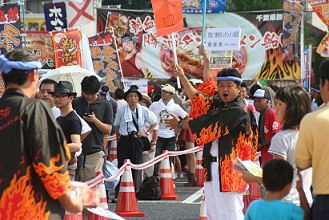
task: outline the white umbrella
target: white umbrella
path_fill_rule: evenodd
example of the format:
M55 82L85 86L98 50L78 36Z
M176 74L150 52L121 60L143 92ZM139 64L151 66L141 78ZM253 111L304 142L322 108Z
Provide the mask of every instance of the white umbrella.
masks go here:
M97 77L99 80L103 79L94 73L86 69L84 69L78 66L62 66L58 68L48 71L46 74L42 75L41 79L39 80L39 84L45 79L52 79L56 81L56 82L63 81L68 81L72 83L74 91L78 93L77 94L79 97L81 94L81 86L80 84L84 77L93 75Z

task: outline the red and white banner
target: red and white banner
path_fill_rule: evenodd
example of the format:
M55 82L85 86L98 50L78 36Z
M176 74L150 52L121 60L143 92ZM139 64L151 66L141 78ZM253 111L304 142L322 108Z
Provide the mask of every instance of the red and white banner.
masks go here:
M55 58L55 68L57 68L63 66L68 66L77 65L82 66L82 62L80 46L80 42L82 37L79 29L75 29L71 30L67 30L66 32L62 32L52 33L52 40Z
M67 4L66 10L67 14L67 17L68 27L75 27L80 25L90 23L88 22L94 21L93 10L94 0L70 0Z

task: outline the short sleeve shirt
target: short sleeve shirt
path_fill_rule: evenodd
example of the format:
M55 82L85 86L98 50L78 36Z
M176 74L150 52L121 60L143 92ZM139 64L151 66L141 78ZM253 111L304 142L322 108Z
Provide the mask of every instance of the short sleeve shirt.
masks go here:
M83 96L82 96L73 100L72 104L74 109L80 117L83 117L86 109L91 110L99 120L103 123L111 125L113 124L113 108L109 102L99 97L93 102L89 104L88 103ZM89 155L100 151L104 151L103 140L103 133L99 130L95 124L91 122L87 122L91 128L91 132L82 142L82 151L84 155Z
M260 200L256 200L252 202L249 206L245 215L245 220L256 220L260 219L273 220L302 220L304 216L304 211L299 207L292 203L281 202L280 200L268 201L262 199Z
M72 135L80 135L81 133L82 127L80 119L74 111L71 111L70 113L63 117L61 116L57 117L56 120L61 127L65 136L67 143L72 143L71 136ZM74 160L75 152L71 152L71 158L73 158L69 161L69 165L74 165Z
M70 158L70 152L65 142L65 138L60 127L56 122L52 114L49 104L41 100L31 99L24 95L21 91L14 89L8 89L0 100L0 139L2 143L0 147L0 187L1 205L0 207L1 219L11 219L18 216L24 216L24 219L57 219L64 215L64 211L57 199L69 190L70 183L69 175L67 169L67 162Z

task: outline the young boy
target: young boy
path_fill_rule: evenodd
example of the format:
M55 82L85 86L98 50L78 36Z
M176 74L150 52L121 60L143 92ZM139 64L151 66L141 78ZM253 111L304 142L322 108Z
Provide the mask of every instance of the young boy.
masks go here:
M301 175L298 173L297 191L299 192L301 208L292 203L281 202L281 199L287 195L291 189L293 177L293 167L287 161L280 159L272 159L265 164L263 170L263 183L266 189L266 195L264 199L258 200L251 203L249 207L245 216L245 220L254 220L261 219L274 220L278 219L283 220L300 220L309 218L309 208L304 191L303 192Z

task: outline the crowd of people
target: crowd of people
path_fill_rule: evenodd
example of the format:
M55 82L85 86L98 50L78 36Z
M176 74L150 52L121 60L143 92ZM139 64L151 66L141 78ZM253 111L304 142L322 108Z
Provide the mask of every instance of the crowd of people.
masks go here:
M196 85L186 77L182 68L177 66L172 75L180 78L182 88L178 88L170 81L152 94L141 93L135 84L125 90L119 88L112 92L106 85L102 87L96 76L85 77L81 83L81 94L75 93L71 82L46 79L39 83L39 76L37 70L43 66L24 48L0 56L0 69L6 89L0 101L0 139L10 147L1 147L0 152L6 157L0 157L0 190L1 196L0 217L6 219L15 216L27 216L32 219L38 216L42 219L61 219L64 215L64 210L71 212L82 212L85 198L91 190L85 187L79 197L71 198L68 192L72 181L86 182L105 170L105 161L109 158L111 142L107 136L116 135L118 167L122 166L127 158L134 164L142 163L162 154L164 150L172 151L203 146L204 187L208 219L238 220L243 219L326 219L329 214L329 185L325 180L328 151L325 137L328 130L329 72L329 60L324 60L320 68L320 91L313 88L311 94L298 85L272 89L272 87L255 84L249 87L244 83L238 70L229 68L219 71L216 78L212 77L207 51L201 49L204 59L203 81ZM189 153L182 162L179 157L170 157L170 163L177 173L173 177L181 178L185 170L188 182L184 186L191 187L196 186L197 178L195 174L196 162L195 153ZM233 169L236 159L256 161L263 169L263 177L254 176L249 171L239 172ZM135 192L138 192L142 182L146 177L159 176L159 163L142 171L132 170ZM252 202L244 214L243 194L247 191L250 182L258 182L261 195L261 200ZM120 188L118 183L112 201L116 203ZM20 204L30 204L34 209L28 208ZM280 217L274 213L280 208ZM9 206L12 212L5 211Z

